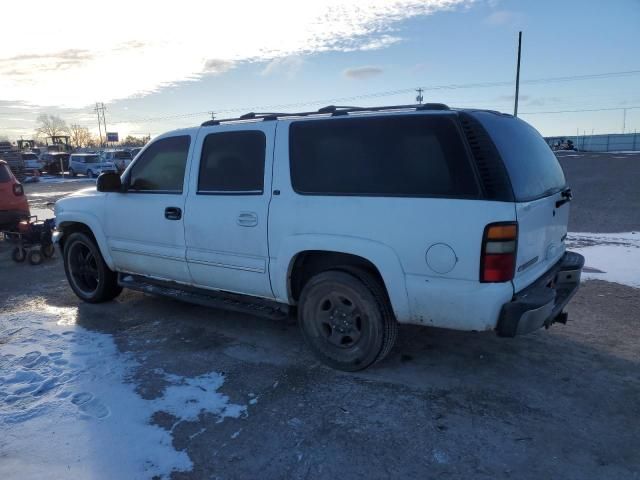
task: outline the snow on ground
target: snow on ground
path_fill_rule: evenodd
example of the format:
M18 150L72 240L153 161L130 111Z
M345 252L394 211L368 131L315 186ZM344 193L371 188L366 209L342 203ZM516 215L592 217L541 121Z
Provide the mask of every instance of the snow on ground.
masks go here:
M591 233L569 233L567 240L568 248L585 256L585 269L582 275L583 280L598 279L618 283L640 288L640 233L636 232L599 234Z
M56 176L43 176L39 178L39 183L54 184L60 183L77 182L92 183L96 184L96 179L85 177L72 177L64 176L66 177Z
M168 385L162 397L152 400L145 400L135 393L135 386L128 381L136 364L134 359L119 352L111 336L87 330L75 324L77 309L52 307L43 302L25 306L13 313L0 313L0 453L0 478L17 478L24 479L49 478L134 479L168 475L172 470L185 471L193 467L187 453L173 449L171 433L148 422L155 411L165 411L184 421L196 420L200 413L205 412L224 418L246 415L246 406L231 404L226 396L216 391L223 385L224 377L215 371L195 378L164 375Z

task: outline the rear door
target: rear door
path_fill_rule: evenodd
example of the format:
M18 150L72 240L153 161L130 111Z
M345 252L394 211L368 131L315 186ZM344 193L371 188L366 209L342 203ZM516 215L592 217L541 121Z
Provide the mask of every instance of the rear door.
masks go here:
M509 176L515 198L516 215L519 228L515 277L513 281L516 293L531 284L557 262L565 251L565 244L569 215L569 201L568 190L562 169L557 159L544 139L532 126L521 120L508 115L504 115L487 112L474 112L473 115L480 120L492 138L503 160Z
M276 121L250 124L202 127L198 134L191 177L190 193L187 199L185 219L186 253L190 272L195 284L206 288L230 291L268 298L273 297L269 279L268 264L269 253L267 239L268 208L271 195L271 168Z

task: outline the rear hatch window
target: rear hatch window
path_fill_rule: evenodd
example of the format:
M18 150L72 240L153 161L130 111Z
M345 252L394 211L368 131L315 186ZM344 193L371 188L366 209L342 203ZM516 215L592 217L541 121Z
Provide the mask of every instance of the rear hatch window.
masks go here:
M0 183L3 183L8 182L12 180L12 175L7 165L4 164L0 164Z
M527 123L511 116L497 114L489 112L472 112L473 116L479 120L488 132L499 151L509 175L516 201L522 202L533 200L554 194L566 187L566 181L562 169L556 157L544 139L537 130Z

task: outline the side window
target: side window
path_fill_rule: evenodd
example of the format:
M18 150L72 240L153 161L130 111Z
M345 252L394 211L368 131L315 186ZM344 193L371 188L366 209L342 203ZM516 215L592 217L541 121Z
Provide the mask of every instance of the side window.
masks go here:
M141 192L174 193L182 193L185 170L190 142L190 136L186 135L160 139L153 143L135 163L130 171L128 186L128 191Z
M240 194L263 194L266 141L266 137L262 131L253 131L240 131L216 133L209 134L204 140L200 164L198 184L198 193L205 194L214 194L218 193L227 194L235 193Z
M295 191L304 194L383 196L477 196L479 192L472 165L466 151L464 141L453 118L442 115L401 115L381 117L302 121L292 123L290 129L290 164L292 184Z

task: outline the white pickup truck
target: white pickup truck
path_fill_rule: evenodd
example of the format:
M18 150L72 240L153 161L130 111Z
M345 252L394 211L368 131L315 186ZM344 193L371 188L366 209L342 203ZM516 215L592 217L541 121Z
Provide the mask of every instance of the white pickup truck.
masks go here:
M173 296L197 303L273 316L296 313L307 343L321 360L334 368L358 371L382 359L392 348L399 323L478 331L495 330L501 336L513 336L568 320L563 308L578 288L584 258L565 249L571 193L557 159L538 132L522 120L498 112L450 109L442 104L370 108L328 107L312 112L289 114L249 114L236 119L207 121L199 127L164 133L146 146L121 176L105 173L98 178L97 186L57 201L55 238L63 251L64 265L71 288L85 302L102 302L115 298L124 287Z

